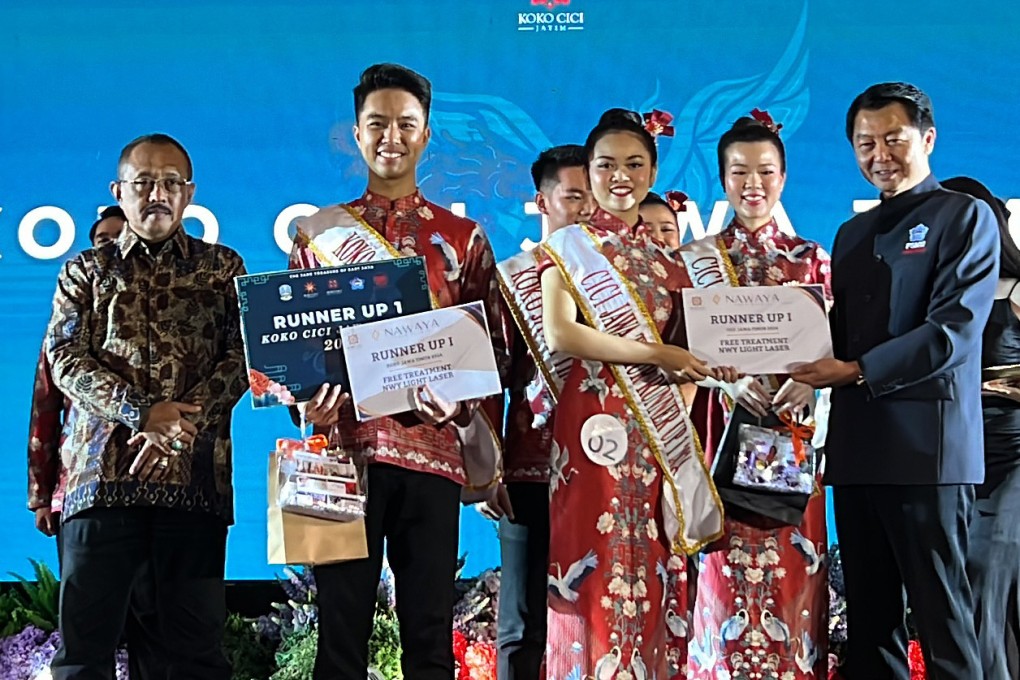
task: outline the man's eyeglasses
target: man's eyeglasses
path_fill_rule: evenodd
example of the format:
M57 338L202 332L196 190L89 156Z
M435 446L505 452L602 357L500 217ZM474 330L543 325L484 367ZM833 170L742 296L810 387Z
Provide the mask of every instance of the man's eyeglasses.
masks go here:
M167 177L159 179L147 178L140 178L133 180L116 180L116 182L122 185L128 185L136 195L142 196L151 194L154 189L158 186L164 193L171 194L178 194L187 186L191 184L191 182L178 177Z

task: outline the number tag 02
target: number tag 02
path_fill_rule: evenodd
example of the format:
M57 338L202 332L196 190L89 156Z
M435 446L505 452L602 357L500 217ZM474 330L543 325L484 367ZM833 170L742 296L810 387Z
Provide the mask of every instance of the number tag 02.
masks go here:
M580 432L582 448L589 459L600 466L611 466L619 464L625 458L627 450L627 435L625 427L613 416L606 414L596 414L588 419L583 425Z

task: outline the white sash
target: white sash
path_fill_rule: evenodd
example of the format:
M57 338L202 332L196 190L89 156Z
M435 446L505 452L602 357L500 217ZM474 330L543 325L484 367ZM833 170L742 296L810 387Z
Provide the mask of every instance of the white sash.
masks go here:
M356 212L348 206L338 205L321 209L313 215L297 221L298 243L307 246L322 265L332 266L398 258L404 256ZM467 426L461 427L453 423L461 443L461 450L466 480L461 496L464 503L478 502L487 499L489 490L500 481L502 473L502 450L497 428L493 425L493 417L480 405ZM430 292L433 309L440 306L435 294Z
M716 237L708 237L683 245L678 251L695 288L708 288L720 286L737 287L739 283L732 262L719 241Z
M573 357L559 353L552 353L547 344L544 332L541 281L537 266L537 259L534 252L523 252L502 262L497 265L497 277L503 296L532 356L537 358L536 363L554 401L558 400L561 389L573 363Z
M723 513L722 504L705 464L700 442L688 416L680 390L658 367L645 364L606 364L610 369L663 473L664 527L674 549L691 555L721 536L723 531ZM541 246L555 262L575 302L589 324L601 332L644 342L661 342L657 328L644 304L629 282L603 255L596 237L582 225L558 230Z

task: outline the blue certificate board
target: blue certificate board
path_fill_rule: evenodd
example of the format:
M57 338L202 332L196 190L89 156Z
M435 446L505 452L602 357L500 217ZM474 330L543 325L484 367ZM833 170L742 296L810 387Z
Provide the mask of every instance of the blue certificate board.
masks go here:
M347 385L347 376L339 328L431 310L431 302L424 257L404 258L326 268L277 272L242 276L235 279L239 302L253 408L292 404L309 400L323 383Z

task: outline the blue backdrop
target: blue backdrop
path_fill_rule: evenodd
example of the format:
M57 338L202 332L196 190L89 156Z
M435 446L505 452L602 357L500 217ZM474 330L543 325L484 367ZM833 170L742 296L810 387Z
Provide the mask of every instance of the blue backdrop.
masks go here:
M1020 95L1011 87L1020 57L1020 8L1010 0L889 3L882 0L796 0L750 5L742 0L717 0L688 3L592 0L463 0L284 3L255 0L163 4L70 1L38 3L7 0L0 9L0 324L9 408L0 411L5 456L0 457L0 518L7 528L0 554L0 572L28 570L27 556L56 561L52 541L37 533L25 508L25 448L32 377L58 268L73 253L87 246L87 228L108 198L119 148L138 134L161 130L179 138L193 155L198 205L186 228L239 249L252 273L284 268L287 223L305 204L321 205L356 197L364 187L364 167L351 138L353 85L364 66L391 60L419 69L434 82L433 138L420 172L422 190L435 201L463 209L487 228L499 258L506 257L526 238L539 239L540 222L524 208L533 193L527 169L540 150L554 143L581 142L601 111L612 106L668 110L676 116L676 137L662 139L658 190L683 189L697 202L692 231L719 226L724 218L715 166L714 145L730 121L756 107L768 109L783 126L790 161L784 208L797 231L828 246L839 223L850 215L855 201L875 194L859 176L843 133L845 109L855 94L873 82L905 78L927 90L936 104L938 136L934 165L938 175L971 174L1005 197L1020 196L1020 181L1010 169ZM266 455L276 437L293 432L284 411L253 413L246 396L235 412L235 480L238 520L229 537L228 578L269 578L276 569L265 564L264 508ZM499 561L493 526L467 509L461 525L470 574Z

